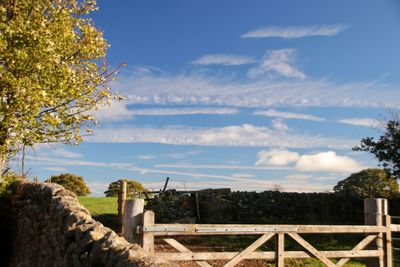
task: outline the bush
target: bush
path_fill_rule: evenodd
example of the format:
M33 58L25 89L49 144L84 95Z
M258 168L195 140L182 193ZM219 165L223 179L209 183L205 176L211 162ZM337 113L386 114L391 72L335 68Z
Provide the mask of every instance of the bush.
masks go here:
M64 188L73 192L78 196L84 196L91 193L85 182L83 178L83 177L72 174L66 173L67 174L63 174L52 176L45 181L45 182L58 184L64 187Z
M338 184L334 188L335 192L352 194L357 197L364 198L394 198L400 196L399 187L395 177L390 175L385 170L374 168L366 169L359 172L351 175L344 180L338 182Z

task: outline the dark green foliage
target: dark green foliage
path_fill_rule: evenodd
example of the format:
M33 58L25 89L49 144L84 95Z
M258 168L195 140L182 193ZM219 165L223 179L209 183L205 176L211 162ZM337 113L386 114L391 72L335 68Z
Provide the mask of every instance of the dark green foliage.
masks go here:
M0 239L0 266L8 266L8 262L11 256L11 252L13 245L13 238L15 230L15 216L12 209L12 197L15 193L18 182L18 178L22 178L21 177L11 172L7 172L7 173L3 175L0 184L0 232L2 235Z
M377 141L372 137L362 138L360 146L353 147L353 150L358 151L366 151L374 154L383 167L398 179L400 178L400 122L398 118L388 121L385 126L385 131L383 135L381 135Z
M134 180L126 180L127 182L127 196L132 197L137 193L143 192L148 190L142 185L142 184ZM105 197L117 197L118 195L120 186L119 185L119 181L115 181L111 183L110 183L107 190L103 193L107 196Z
M85 182L83 178L83 177L72 174L66 173L67 174L63 174L52 176L48 179L45 182L58 184L64 187L64 188L73 192L78 196L84 196L91 193Z
M391 198L399 196L399 186L395 178L382 169L378 169L366 169L361 171L357 173L352 174L344 180L338 182L338 184L334 187L334 191L340 193L346 193L362 198Z

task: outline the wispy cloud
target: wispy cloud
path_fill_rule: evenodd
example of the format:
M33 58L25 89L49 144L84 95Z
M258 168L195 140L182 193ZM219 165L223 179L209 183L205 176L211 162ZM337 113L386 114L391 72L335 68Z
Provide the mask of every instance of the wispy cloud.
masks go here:
M165 168L186 169L217 169L238 170L288 170L292 169L291 167L281 166L259 166L237 165L224 165L206 164L208 165L200 164L158 164L153 167L158 168Z
M350 118L346 119L339 120L340 124L341 123L358 126L373 127L379 127L381 126L381 122L379 120L368 118Z
M332 186L320 183L310 183L306 181L301 181L294 184L292 180L272 179L266 179L254 178L247 174L220 175L216 175L198 172L190 172L149 168L142 168L130 163L116 162L102 162L66 159L60 159L41 157L37 157L31 160L30 164L52 165L53 164L68 166L80 166L122 169L137 172L141 174L152 173L170 175L177 177L188 177L189 181L170 181L169 188L178 188L190 190L192 189L215 188L224 188L228 187L234 190L255 190L259 191L272 189L277 184L282 185L285 191L310 192L330 190ZM109 183L88 180L88 185L95 195L102 195L102 193L107 187ZM161 188L165 182L142 182L146 187L152 189ZM211 179L216 179L212 181L205 182L200 179L204 178ZM242 166L249 169L258 167L252 166ZM234 169L231 165L229 169ZM265 168L261 166L259 169ZM229 184L225 183L229 180Z
M324 147L341 148L350 148L355 142L354 140L297 134L293 133L277 131L266 127L256 126L248 124L230 126L211 128L176 127L156 128L138 128L129 126L118 128L103 128L98 130L95 136L88 137L87 141L92 142L119 143L155 143L185 145L224 146L242 146L246 147L265 146L296 148Z
M136 109L130 110L130 114L137 116L162 116L183 115L193 115L197 114L210 115L223 115L238 114L239 110L235 108L151 108L147 109Z
M66 168L62 167L48 167L44 168L44 169L57 172L67 172L68 170Z
M295 63L296 55L296 49L281 49L279 50L272 50L267 52L261 61L258 67L252 68L248 71L248 76L252 78L256 78L266 74L275 75L281 76L287 78L294 78L305 79L306 75L296 67Z
M133 118L133 114L128 108L125 101L121 102L117 101L112 101L111 105L106 105L102 106L92 114L95 118L97 120L101 123L104 122L112 122L128 120Z
M298 161L300 157L298 153L289 151L287 150L278 150L274 149L274 150L267 151L263 150L259 152L258 151L257 158L258 158L255 164L257 166L287 166L291 163L296 162Z
M256 62L257 61L253 57L242 55L217 54L213 54L209 55L206 55L199 58L191 62L192 64L201 65L223 65L230 66L247 64Z
M253 108L304 107L362 107L395 108L400 105L400 96L397 88L381 84L377 81L368 81L356 83L348 82L340 83L325 79L316 80L311 78L302 80L297 79L293 80L238 80L228 75L212 75L204 73L191 73L174 75L162 74L156 75L154 74L122 77L112 86L126 97L129 104L155 104L160 105L169 104L176 105L223 106Z
M271 26L263 27L253 30L247 32L241 35L241 38L273 38L271 37L288 39L295 38L299 38L315 36L332 36L336 35L345 30L348 26L339 24L340 25L319 25L299 26L295 26L277 27Z
M267 110L258 110L253 113L255 115L260 115L269 117L273 117L289 119L298 119L316 121L324 121L325 119L320 117L308 114L296 113L290 112L286 112L278 111L274 109L269 109Z
M279 131L287 131L289 128L287 124L280 118L275 118L277 119L272 120L271 124L273 128Z

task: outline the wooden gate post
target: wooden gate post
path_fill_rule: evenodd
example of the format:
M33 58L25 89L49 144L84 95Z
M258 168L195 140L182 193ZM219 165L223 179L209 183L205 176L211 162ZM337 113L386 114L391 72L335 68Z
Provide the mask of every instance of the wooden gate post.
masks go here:
M142 238L143 236L142 245L143 249L147 252L152 255L154 254L154 234L149 232L145 232L143 231L143 233ZM149 210L148 210L144 212L143 221L143 230L147 227L150 226L154 226L155 220L155 215L153 211Z
M364 219L365 225L371 225L382 226L387 222L383 221L388 213L388 205L386 199L378 198L369 198L364 200ZM376 247L381 254L378 259L369 259L367 262L367 267L385 267L385 254L386 256L384 245L384 237L383 233L379 233L376 243Z
M122 235L128 242L132 243L136 243L141 244L141 235L140 228L142 225L143 221L144 199L134 199L132 200L127 200L125 203L123 220L122 229Z
M124 212L126 197L127 185L127 181L125 180L119 180L119 185L118 204L118 216L121 228L121 232L122 231L123 225Z

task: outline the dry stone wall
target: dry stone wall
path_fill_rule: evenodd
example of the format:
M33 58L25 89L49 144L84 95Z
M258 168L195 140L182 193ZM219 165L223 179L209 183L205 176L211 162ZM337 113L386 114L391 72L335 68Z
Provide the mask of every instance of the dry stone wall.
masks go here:
M85 266L172 266L174 265L164 262L146 254L140 246L129 243L110 229L91 218L87 209L80 205L75 195L58 185L32 182L23 182L18 185L16 194L13 200L13 209L15 216L15 232L10 266L50 266L54 267L72 266L76 267Z
M155 212L156 222L164 223L189 221L199 223L252 223L275 224L364 224L363 200L350 195L330 193L294 193L273 191L257 192L232 192L228 189L205 190L197 191L197 198L193 194L183 193L179 193L173 190L167 191L149 200L146 209L150 209ZM398 216L400 213L400 199L393 199L389 201L390 210L390 214Z

